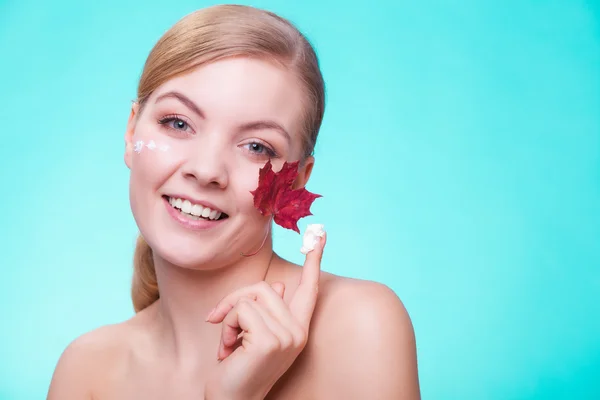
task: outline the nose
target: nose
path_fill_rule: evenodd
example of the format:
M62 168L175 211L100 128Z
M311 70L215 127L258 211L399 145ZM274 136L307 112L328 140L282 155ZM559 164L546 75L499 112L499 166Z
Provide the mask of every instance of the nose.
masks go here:
M205 138L196 142L190 143L188 160L184 166L183 172L186 179L195 181L197 185L206 186L210 186L220 188L226 188L229 176L226 161L224 156L225 152L222 145L214 138Z

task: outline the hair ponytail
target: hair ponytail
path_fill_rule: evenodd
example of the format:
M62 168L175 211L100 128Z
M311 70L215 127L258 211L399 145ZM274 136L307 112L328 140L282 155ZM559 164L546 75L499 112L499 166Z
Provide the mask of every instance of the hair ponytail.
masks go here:
M159 297L159 293L156 274L154 264L152 250L140 234L137 239L134 257L134 270L132 286L132 302L136 313L144 309L154 303Z

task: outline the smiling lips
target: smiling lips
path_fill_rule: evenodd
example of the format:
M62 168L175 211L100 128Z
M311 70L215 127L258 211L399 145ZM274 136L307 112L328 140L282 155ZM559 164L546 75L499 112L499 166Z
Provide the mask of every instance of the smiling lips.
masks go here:
M227 218L227 214L212 208L198 204L195 204L186 199L175 197L167 197L169 204L181 214L184 216L193 220L209 220L214 221Z

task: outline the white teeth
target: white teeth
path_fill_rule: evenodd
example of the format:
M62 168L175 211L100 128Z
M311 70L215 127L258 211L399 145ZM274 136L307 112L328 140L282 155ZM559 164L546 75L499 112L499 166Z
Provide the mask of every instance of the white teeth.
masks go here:
M181 210L186 213L190 213L192 206L191 202L187 200L185 200L182 205Z
M198 216L198 217L202 215L203 209L203 207L199 205L195 204L197 205L193 205L190 212L192 215Z
M198 204L193 204L188 200L177 198L168 197L168 202L174 207L178 209L188 217L195 220L202 218L214 220L221 218L222 213L216 210L211 209L207 207L202 206Z

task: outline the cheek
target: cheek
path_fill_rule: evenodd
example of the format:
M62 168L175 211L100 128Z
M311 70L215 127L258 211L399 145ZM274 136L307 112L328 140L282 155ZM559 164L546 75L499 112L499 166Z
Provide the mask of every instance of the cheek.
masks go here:
M132 162L130 180L131 195L137 200L141 200L140 197L145 192L158 190L163 183L176 171L183 161L184 153L177 148L182 146L167 137L167 138L157 135L145 134L136 134L133 141L134 145L134 150L132 154Z
M230 186L234 186L235 196L239 209L245 214L250 214L255 217L259 217L260 215L255 208L253 203L254 199L250 191L254 191L258 185L258 179L260 166L256 164L250 165L246 165L242 168L236 168L231 175Z

